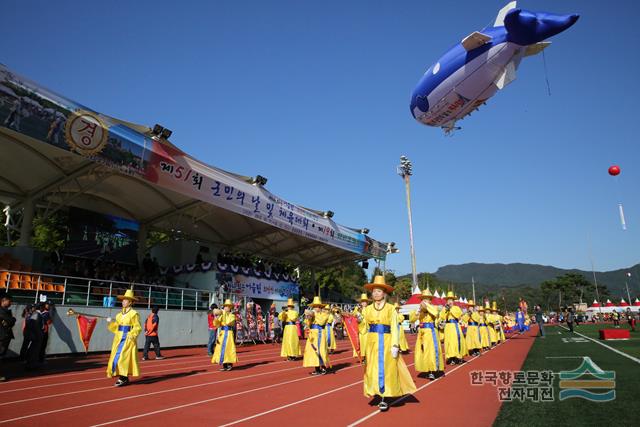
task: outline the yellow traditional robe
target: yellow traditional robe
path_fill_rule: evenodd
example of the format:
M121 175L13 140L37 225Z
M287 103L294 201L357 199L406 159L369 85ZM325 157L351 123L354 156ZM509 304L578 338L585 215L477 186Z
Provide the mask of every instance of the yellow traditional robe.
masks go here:
M364 350L366 342L366 338L368 331L368 326L365 319L358 324L358 336L360 348L360 357L364 357ZM361 314L362 308L357 306L352 313L356 317ZM353 353L353 357L358 357L357 353L354 348Z
M214 320L214 324L218 329L217 341L214 353L211 362L215 364L232 364L237 362L238 360L236 352L235 339L234 335L236 319L234 313L222 311L224 312Z
M448 311L445 307L440 313L440 319L446 322L444 328L444 336L445 358L464 358L467 354L466 342L459 322L463 313L459 307L454 305Z
M404 315L398 313L398 320L399 340L400 350L404 352L409 350L409 346L405 335L405 331L402 325L402 323L405 319Z
M281 349L281 357L299 357L302 355L296 322L300 314L294 310L290 309L280 313L278 317L283 326L283 337Z
M504 342L506 339L503 326L503 321L505 321L504 317L498 314L495 314L496 318L499 323L499 330L497 331L498 339L499 341Z
M325 333L327 341L327 345L329 350L335 350L337 347L335 335L334 324L335 319L332 313L328 313L328 318L327 322L325 326Z
M114 334L110 358L106 369L107 377L122 376L139 376L139 369L137 357L137 338L142 329L140 322L138 313L131 308L124 309L116 315L115 320L107 325L108 330Z
M322 366L327 367L331 366L329 358L326 335L326 331L325 327L329 317L328 313L319 312L314 314L313 318L307 321L309 327L309 331L305 347L303 363L303 367L318 367Z
M440 334L436 323L438 319L438 308L428 303L426 310L422 309L411 313L409 321L413 323L417 320L420 322L418 332L415 349L415 369L419 372L432 372L443 371L445 367L443 354L440 342Z
M489 333L490 326L488 325L488 321L486 313L481 315L479 314L480 320L481 318L480 328L481 344L482 348L489 348L491 344L490 342Z
M371 397L377 395L385 397L392 397L415 393L416 388L401 354L395 360L392 356L391 351L392 346L399 346L398 314L392 304L385 303L381 310L375 309L375 303L363 309L363 317L369 328L365 341L366 345L364 353L367 362L365 367L364 382L364 396Z
M474 350L482 348L481 342L480 323L482 323L481 319L482 320L477 312L473 312L467 313L463 316L464 321L467 323L467 327L465 341L466 339L467 350Z
M490 313L491 314L485 314L486 319L489 332L489 339L492 345L498 342L498 334L495 328L496 317L494 314Z

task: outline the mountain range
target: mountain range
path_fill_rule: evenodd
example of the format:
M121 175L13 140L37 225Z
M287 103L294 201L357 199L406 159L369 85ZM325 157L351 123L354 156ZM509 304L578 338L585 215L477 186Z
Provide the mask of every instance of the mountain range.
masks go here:
M489 290L500 288L516 288L528 286L537 288L544 280L550 280L568 273L577 273L583 275L589 282L594 283L594 272L575 269L563 269L551 266L521 263L503 264L468 263L457 265L448 265L440 267L434 274L439 280L469 286L473 277L476 285L476 289ZM595 276L599 286L606 285L612 296L627 298L625 282L627 282L632 299L640 295L640 263L628 268L610 271L596 271ZM631 273L630 277L626 273Z

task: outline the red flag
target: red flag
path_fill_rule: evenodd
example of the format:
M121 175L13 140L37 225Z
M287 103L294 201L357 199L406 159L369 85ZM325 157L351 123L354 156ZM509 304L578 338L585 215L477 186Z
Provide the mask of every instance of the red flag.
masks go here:
M89 344L94 330L97 322L97 318L89 318L82 315L77 315L77 322L79 333L85 349L85 352L88 352Z
M360 348L359 331L357 319L355 316L351 315L343 314L343 322L346 327L346 331L349 338L352 346L356 352L360 359Z

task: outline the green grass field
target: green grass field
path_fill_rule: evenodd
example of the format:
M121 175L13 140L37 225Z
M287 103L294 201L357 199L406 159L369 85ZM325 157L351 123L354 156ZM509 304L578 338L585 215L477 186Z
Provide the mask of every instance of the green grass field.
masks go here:
M564 425L593 426L600 425L633 426L640 425L640 364L597 344L556 326L546 328L547 335L545 339L537 339L531 349L523 366L522 371L539 370L552 370L556 375L554 382L554 402L513 401L504 403L494 425L498 427L507 426L547 426ZM615 385L616 395L614 400L607 402L594 402L580 398L572 398L560 401L558 372L575 370L581 364L584 356L589 358L603 370L616 372ZM601 341L605 344L636 358L640 357L640 332L632 332L630 341ZM588 324L577 327L575 331L598 341L598 329L613 327Z

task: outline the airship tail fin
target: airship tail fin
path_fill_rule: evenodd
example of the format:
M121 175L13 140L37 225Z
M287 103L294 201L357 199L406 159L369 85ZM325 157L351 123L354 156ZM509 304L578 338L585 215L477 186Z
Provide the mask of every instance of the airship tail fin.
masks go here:
M526 48L524 56L530 56L535 55L540 53L552 43L550 42L540 42L527 46Z
M504 19L507 13L511 10L516 8L516 1L512 1L509 3L499 11L493 26L495 27L504 26Z
M516 79L516 67L514 62L510 61L503 70L494 82L497 88L501 90L502 89L514 80Z

